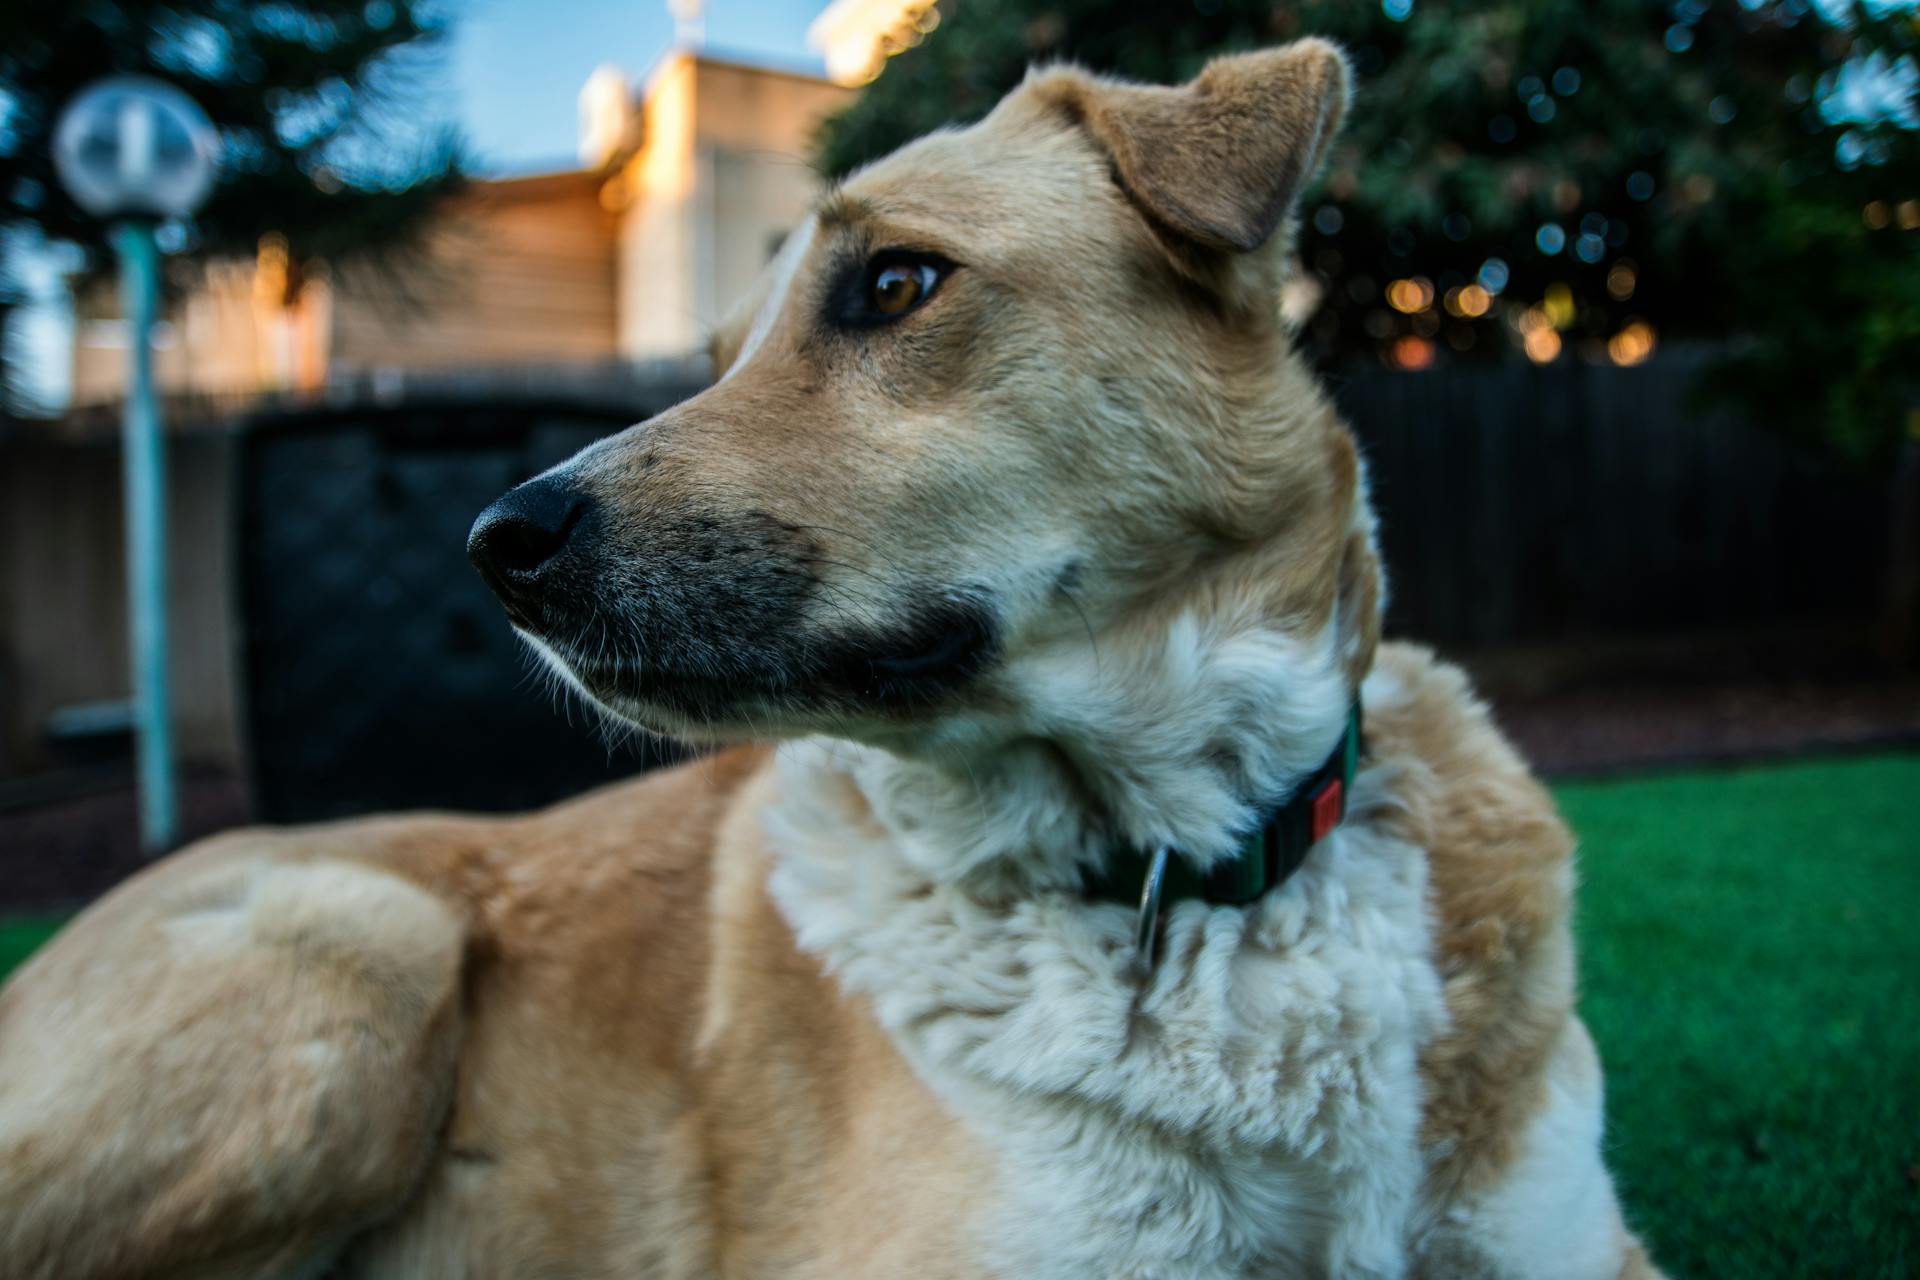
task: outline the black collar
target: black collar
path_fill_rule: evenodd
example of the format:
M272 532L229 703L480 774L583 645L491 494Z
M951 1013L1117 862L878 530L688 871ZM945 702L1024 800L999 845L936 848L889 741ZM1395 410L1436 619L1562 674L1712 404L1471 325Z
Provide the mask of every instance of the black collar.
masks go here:
M1337 825L1345 813L1361 749L1361 710L1357 700L1350 710L1346 730L1328 757L1244 843L1240 855L1203 874L1165 846L1148 852L1131 848L1114 852L1101 874L1089 874L1083 884L1088 898L1140 906L1142 959L1149 963L1161 912L1171 904L1188 898L1223 905L1247 904L1286 880L1299 868L1310 848Z

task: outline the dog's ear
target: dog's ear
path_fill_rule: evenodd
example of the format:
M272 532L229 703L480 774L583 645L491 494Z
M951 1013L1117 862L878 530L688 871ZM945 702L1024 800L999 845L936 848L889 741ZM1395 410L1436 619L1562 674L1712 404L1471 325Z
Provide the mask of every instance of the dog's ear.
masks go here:
M1037 76L1031 87L1060 104L1108 152L1119 184L1159 231L1199 249L1246 253L1265 245L1286 220L1299 193L1319 167L1344 117L1351 76L1345 56L1335 44L1309 37L1274 49L1217 58L1186 86L1147 86L1107 80L1068 69Z

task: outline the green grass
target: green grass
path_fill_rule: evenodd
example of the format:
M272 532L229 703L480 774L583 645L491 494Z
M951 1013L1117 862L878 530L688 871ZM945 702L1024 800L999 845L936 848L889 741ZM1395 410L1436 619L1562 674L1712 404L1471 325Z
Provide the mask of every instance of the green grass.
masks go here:
M64 922L65 917L34 917L30 918L0 919L0 980L22 963L42 943L52 936Z
M1609 1153L1632 1223L1675 1277L1920 1277L1920 755L1897 755L1559 786L1556 793L1582 841L1583 1009L1605 1058L1609 1092ZM0 975L14 966L59 925L57 918L0 923Z
M1609 1153L1631 1220L1672 1275L1694 1277L1912 1277L1920 1263L1920 852L1920 757L1906 754L1560 786L1557 795L1582 841L1581 940L1585 1014L1600 1045L1608 1079Z

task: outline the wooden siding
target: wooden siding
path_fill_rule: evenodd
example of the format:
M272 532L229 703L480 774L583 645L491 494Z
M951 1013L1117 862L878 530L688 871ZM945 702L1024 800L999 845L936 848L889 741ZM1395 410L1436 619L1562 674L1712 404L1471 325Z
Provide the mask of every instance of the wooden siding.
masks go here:
M427 251L397 278L363 270L344 273L334 282L331 367L336 374L388 367L412 368L606 358L616 351L615 218L601 206L597 176L571 173L487 184L449 205L445 226L432 235Z

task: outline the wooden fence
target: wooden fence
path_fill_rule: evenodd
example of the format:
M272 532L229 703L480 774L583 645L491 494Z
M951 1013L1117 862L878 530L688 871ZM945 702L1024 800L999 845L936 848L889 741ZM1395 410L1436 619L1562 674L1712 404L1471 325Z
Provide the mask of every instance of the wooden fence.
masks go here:
M1391 588L1389 631L1455 645L1678 631L1802 620L1866 619L1878 608L1889 546L1889 476L1820 457L1760 425L1689 405L1694 364L1677 359L1624 370L1563 361L1545 368L1511 363L1414 374L1359 373L1337 380L1336 395L1367 453Z
M115 434L98 431L61 435L35 423L0 432L0 779L40 771L62 760L51 733L58 712L128 697L127 619L120 459ZM169 439L171 671L179 746L187 763L230 766L240 751L232 567L232 438L224 432L182 431Z

